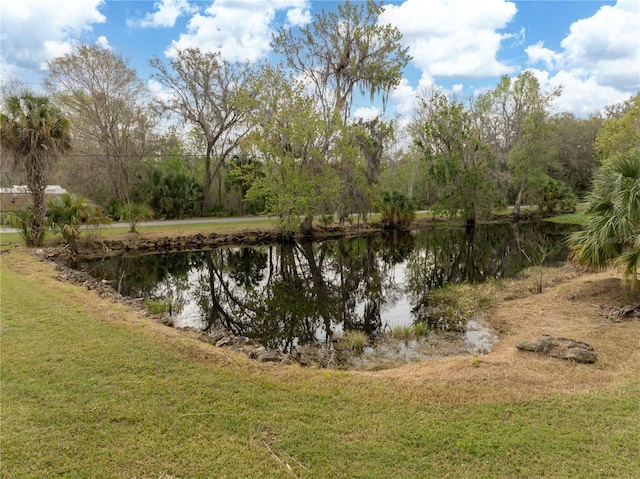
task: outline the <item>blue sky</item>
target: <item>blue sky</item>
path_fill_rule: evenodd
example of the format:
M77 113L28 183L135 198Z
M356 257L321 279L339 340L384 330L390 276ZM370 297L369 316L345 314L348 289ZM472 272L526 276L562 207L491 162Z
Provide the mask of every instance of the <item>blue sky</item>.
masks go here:
M435 85L464 97L482 89L494 87L502 74L515 76L524 69L532 69L546 90L563 85L564 91L555 106L555 110L570 112L583 117L600 108L627 99L640 90L640 0L535 0L519 1L497 0L396 0L387 2L381 21L398 26L414 59L404 73L402 84L390 95L390 110L395 114L410 115L416 94L423 88ZM339 2L328 0L23 0L3 3L0 9L0 38L1 78L4 83L14 79L31 83L36 90L46 72L46 61L69 51L73 42L99 43L128 59L144 82L149 81L148 61L155 56L168 61L173 49L191 46L220 51L230 60L259 59L270 56L269 43L271 33L284 24L295 26L310 21L321 9L334 10ZM377 106L368 104L363 98L358 104L361 116L375 114ZM151 90L157 92L158 85L149 82Z

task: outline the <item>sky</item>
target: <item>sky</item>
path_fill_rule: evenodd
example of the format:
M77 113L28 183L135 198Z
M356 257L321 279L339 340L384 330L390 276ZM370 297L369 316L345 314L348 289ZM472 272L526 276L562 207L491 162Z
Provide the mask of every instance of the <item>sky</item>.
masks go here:
M568 112L582 118L606 106L626 100L640 91L640 0L387 0L379 22L393 24L403 33L403 44L414 58L404 72L401 84L391 93L386 114L406 117L412 113L416 96L421 88L436 85L448 93L454 93L463 98L496 86L502 75L516 76L526 68L534 72L545 92L562 86L562 93L554 105L554 112ZM74 43L99 44L124 57L154 93L160 88L150 80L149 60L156 57L169 62L176 49L195 46L203 50L219 51L230 60L260 60L273 57L269 46L271 35L283 26L292 28L309 23L319 11L335 11L340 2L329 0L17 0L1 2L0 10L0 81L21 80L37 91L46 73L47 61L69 52ZM356 115L369 117L379 112L379 104L356 99Z

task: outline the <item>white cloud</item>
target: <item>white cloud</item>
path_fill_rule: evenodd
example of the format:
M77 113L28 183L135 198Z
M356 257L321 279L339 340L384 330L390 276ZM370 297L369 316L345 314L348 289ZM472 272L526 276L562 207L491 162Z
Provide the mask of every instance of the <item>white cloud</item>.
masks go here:
M531 65L543 63L547 71L536 70L540 82L549 86L563 86L563 93L557 103L558 111L569 111L581 116L585 116L605 106L625 100L640 90L640 3L636 0L618 0L617 4L603 6L591 17L578 20L571 25L569 33L561 42L561 50L557 52L544 47L542 43L527 47L526 51Z
M562 61L562 56L550 49L544 47L544 42L540 41L534 45L528 46L525 50L528 56L528 61L532 66L542 61L548 69L552 69L556 67L556 65Z
M287 11L287 18L289 22L299 22L307 18L309 5L308 0L244 0L240 2L232 0L216 0L206 10L203 14L197 13L190 20L188 24L188 32L180 35L179 40L174 40L169 48L165 53L170 57L174 55L175 50L196 46L205 51L220 51L223 56L230 60L248 60L253 61L265 56L269 49L271 35L274 30L273 22L278 11L283 10Z
M554 75L550 75L549 72L531 69L538 80L543 91L551 91L562 86L562 95L554 101L553 112L570 112L579 117L586 117L606 106L627 100L631 94L619 90L613 87L599 84L594 76L585 75L581 70L567 71L561 71Z
M73 37L91 30L92 24L105 22L107 18L98 10L103 4L104 0L84 0L80 2L73 0L59 0L55 2L43 0L20 0L22 1L3 2L0 18L0 27L2 46L1 60L3 76L7 75L24 76L31 72L45 69L47 61L70 51Z
M570 33L561 43L563 50L562 55L567 67L572 68L586 66L591 70L599 83L627 91L640 89L640 4L637 0L619 0L615 6L604 5L593 17L580 20L571 25Z
M157 10L155 12L147 14L145 18L140 22L140 26L145 27L157 27L170 28L174 26L177 19L181 16L195 13L198 11L198 7L189 3L188 0L162 0L155 3L154 6Z
M389 96L390 102L394 105L396 113L402 116L404 116L412 114L415 106L416 94L416 90L412 87L407 79L403 78L400 83L395 89L391 91Z
M106 50L112 50L112 48L108 40L105 36L101 35L97 39L95 43L98 46Z
M496 56L501 46L501 42L509 38L520 38L521 33L516 35L499 33L512 19L516 13L515 3L504 0L458 0L454 2L447 0L407 0L399 5L387 5L380 19L380 23L389 23L397 27L403 34L403 43L409 47L415 66L434 77L480 78L510 73L514 68L497 60Z
M372 120L382 114L382 112L379 108L375 107L361 107L356 109L353 115L354 118L358 118L367 121Z
M287 21L288 25L292 27L299 26L304 26L312 21L311 13L308 9L296 8L292 8L287 13Z

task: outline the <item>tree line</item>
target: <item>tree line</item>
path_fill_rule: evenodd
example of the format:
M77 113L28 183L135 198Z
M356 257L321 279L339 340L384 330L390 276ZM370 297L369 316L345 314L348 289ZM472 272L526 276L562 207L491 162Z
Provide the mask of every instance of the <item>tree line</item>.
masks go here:
M503 77L495 87L469 98L456 98L435 87L418 92L414 114L407 128L381 114L370 120L352 118L354 99L364 94L386 106L389 93L400 84L403 71L411 59L398 28L377 23L383 4L370 0L365 3L344 2L333 12L322 11L305 28L282 28L270 42L279 63L250 63L225 60L218 52L204 52L197 48L182 49L168 62L152 58L151 84L161 87L161 93L152 94L125 58L97 45L77 45L71 52L48 62L44 97L27 91L3 91L2 122L2 156L16 160L3 163L1 183L26 182L33 195L34 238L41 237L44 226L44 186L49 182L59 183L93 202L115 220L134 205L145 205L158 218L256 213L274 216L283 234L309 233L318 215L346 222L356 213L364 222L371 211L382 211L387 225L396 228L411 220L414 208L426 208L451 217L460 217L471 226L501 206L512 205L516 219L525 203L550 213L574 209L576 200L588 196L595 174L614 157L631 155L638 147L637 119L640 95L582 119L568 113L552 114L554 101L562 90L544 91L535 76L526 70L515 78Z

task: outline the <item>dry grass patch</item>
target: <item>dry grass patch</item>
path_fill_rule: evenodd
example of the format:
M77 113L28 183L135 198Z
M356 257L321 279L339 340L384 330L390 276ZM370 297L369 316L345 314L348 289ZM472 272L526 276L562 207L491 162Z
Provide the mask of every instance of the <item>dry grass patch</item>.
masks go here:
M376 376L392 382L403 389L420 387L420 394L439 402L523 401L563 394L610 390L640 377L640 321L627 321L613 324L605 321L602 311L606 308L639 301L637 293L623 288L618 271L610 271L581 275L566 269L557 270L555 277L556 286L547 286L542 294L531 294L522 282L509 284L503 294L512 299L500 301L487 316L488 321L501 333L501 338L492 352L475 359L468 357L457 357L419 363L388 371L377 372ZM536 339L543 334L571 338L591 344L598 354L598 361L592 365L579 364L520 351L515 348L517 342ZM519 289L524 297L513 299Z

